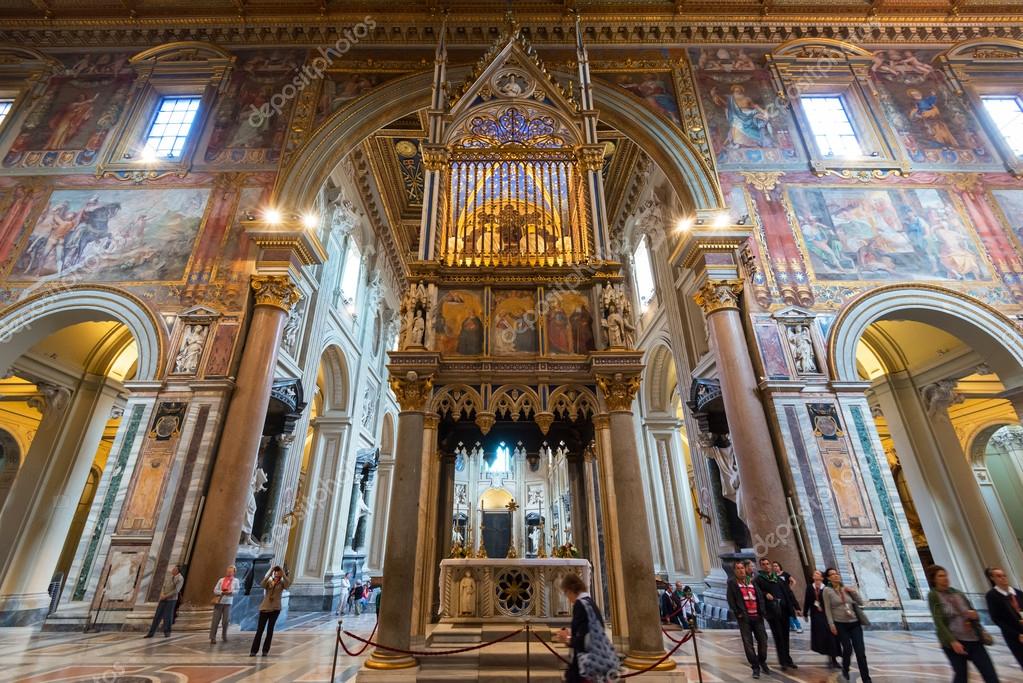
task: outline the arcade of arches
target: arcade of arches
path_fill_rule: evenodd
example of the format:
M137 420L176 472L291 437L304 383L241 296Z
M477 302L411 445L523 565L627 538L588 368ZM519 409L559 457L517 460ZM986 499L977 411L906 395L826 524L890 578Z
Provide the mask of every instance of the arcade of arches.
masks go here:
M280 638L352 609L350 588L367 585L376 642L348 673L369 680L444 676L445 666L509 677L507 660L433 658L414 654L506 636L529 620L545 639L571 617L557 583L570 572L586 579L626 667L674 681L693 674L683 652L666 658L655 585L680 582L695 588L705 630L734 628L724 589L735 562L764 555L783 564L801 589L812 570L834 566L860 591L877 630L931 629L925 567L940 563L967 594L986 593L985 566L1023 571L1023 159L1023 30L973 3L927 3L869 26L845 7L823 29L809 4L777 19L754 7L723 20L688 2L635 23L636 3L566 2L574 14L507 13L502 3L411 3L406 16L374 2L356 17L331 2L282 1L279 14L225 1L181 2L177 13L145 0L80 16L76 3L55 0L0 9L0 628L146 630L173 565L184 575L174 630L206 641L214 583L234 564L244 589L231 606L231 632L255 630L264 575L276 564L287 569Z

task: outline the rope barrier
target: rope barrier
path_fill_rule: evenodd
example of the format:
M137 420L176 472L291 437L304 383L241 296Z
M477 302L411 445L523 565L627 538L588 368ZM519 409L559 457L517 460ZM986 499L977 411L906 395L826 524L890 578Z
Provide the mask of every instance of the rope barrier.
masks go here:
M557 657L563 664L567 665L571 662L556 651L546 642L537 634L535 632L531 634L546 648L546 649Z
M433 656L445 656L459 654L481 649L510 639L524 632L527 629L523 628L497 639L477 645L468 647L443 651L420 651L404 650L383 645L361 637L349 631L344 631L344 634L365 644L368 648L371 644L374 648L411 656L420 656L424 657Z
M664 636L668 638L672 642L678 644L682 644L687 642L694 637L694 633L691 631L685 636L680 640L675 639L667 630L662 628L662 632Z
M337 637L341 647L348 656L352 657L356 657L360 656L368 649L369 645L368 643L363 644L362 648L355 652L350 651L342 639L340 629ZM372 639L376 632L379 622L376 622L368 639Z
M673 649L668 652L662 657L648 667L623 676L620 676L619 679L625 679L647 673L660 665L675 654L688 639L684 638L682 641L677 643Z

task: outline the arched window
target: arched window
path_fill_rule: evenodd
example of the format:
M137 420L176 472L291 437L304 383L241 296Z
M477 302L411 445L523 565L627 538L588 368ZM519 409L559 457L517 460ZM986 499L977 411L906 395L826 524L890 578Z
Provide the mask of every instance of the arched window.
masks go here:
M645 311L655 296L655 285L651 258L645 234L640 240L633 254L635 285L641 311Z
M486 472L491 473L506 473L511 471L511 448L504 442L500 442L492 454L488 457L484 457L484 467Z
M340 290L341 298L349 313L354 314L356 297L357 297L361 272L361 254L356 243L352 239L347 249L341 277Z

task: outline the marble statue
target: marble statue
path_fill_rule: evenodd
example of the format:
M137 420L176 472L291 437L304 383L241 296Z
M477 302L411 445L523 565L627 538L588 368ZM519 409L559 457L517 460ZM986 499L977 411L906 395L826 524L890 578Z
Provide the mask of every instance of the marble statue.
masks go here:
M186 327L178 353L175 359L174 373L187 374L193 374L197 371L203 350L204 344L208 331L208 326L195 324Z
M475 581L472 577L470 570L465 570L463 577L459 582L459 587L458 612L459 616L475 616L476 610L476 585Z
M464 537L463 535L457 526L452 526L452 546L460 546L464 545Z
M290 312L282 333L282 339L281 346L290 354L294 354L296 349L303 316L300 308L296 305Z
M809 327L805 325L796 325L788 327L787 334L787 340L790 347L797 372L801 374L815 374L819 372L811 337Z
M535 555L539 553L541 531L539 526L533 526L529 533L530 544L531 552Z
M251 482L245 517L243 523L240 543L243 545L255 546L259 545L256 539L253 538L252 533L257 509L256 494L266 490L266 484L268 480L267 475L262 468L257 467L253 474Z
M421 311L417 310L412 324L411 343L412 346L422 346L424 341L425 329L425 321Z
M608 346L612 348L630 348L634 343L634 335L635 327L632 321L632 315L631 308L624 290L620 285L614 286L609 283L603 290L602 299L602 313L601 326L605 331Z

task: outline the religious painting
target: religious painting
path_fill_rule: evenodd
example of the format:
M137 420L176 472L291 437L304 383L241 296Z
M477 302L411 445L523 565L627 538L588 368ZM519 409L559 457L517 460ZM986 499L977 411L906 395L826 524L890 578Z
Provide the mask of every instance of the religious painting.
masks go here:
M691 53L695 80L707 122L709 135L721 170L735 169L748 170L752 167L794 168L806 165L805 155L798 145L793 119L787 107L780 103L765 60L766 51L737 47L695 48Z
M298 96L295 82L301 71L303 56L302 52L274 50L270 52L252 51L242 54L212 117L213 129L208 140L204 159L209 164L248 165L272 164L278 161L286 136L293 103Z
M490 344L491 354L496 356L524 354L536 354L539 348L537 325L538 321L536 295L534 291L495 290L492 295L490 335Z
M966 99L953 91L943 73L931 63L936 53L898 49L885 49L874 54L871 73L878 86L877 92L887 120L895 130L910 160L918 167L959 169L963 166L992 166L997 163L984 133L966 103Z
M922 280L981 281L991 280L991 272L975 236L962 218L949 194L944 190L929 188L895 189L872 189L841 187L824 188L789 186L786 191L791 204L790 218L795 222L816 279L826 281L867 281Z
M129 53L97 53L70 57L65 60L65 68L52 77L39 100L33 105L3 160L3 167L38 168L65 168L92 165L111 129L118 123L126 104L134 75L128 64Z
M1023 243L1023 190L1005 189L995 189L990 192L1013 234Z
M368 93L385 82L400 75L396 73L368 72L347 72L335 73L325 75L317 106L316 119L317 125L349 103Z
M12 279L43 279L72 276L89 281L178 281L183 278L201 225L210 190L198 188L165 190L57 190L52 193L47 206L38 219L10 275Z
M647 108L656 113L681 126L681 116L671 71L643 71L639 72L601 74L601 77L628 91L641 100Z
M478 291L458 289L456 290L442 290L438 295L437 310L434 323L436 350L442 353L464 355L482 355L484 346L484 310L482 293Z
M546 295L545 315L547 350L549 354L585 354L595 349L594 334L594 320L588 298L581 293L568 291L564 292L551 292Z

